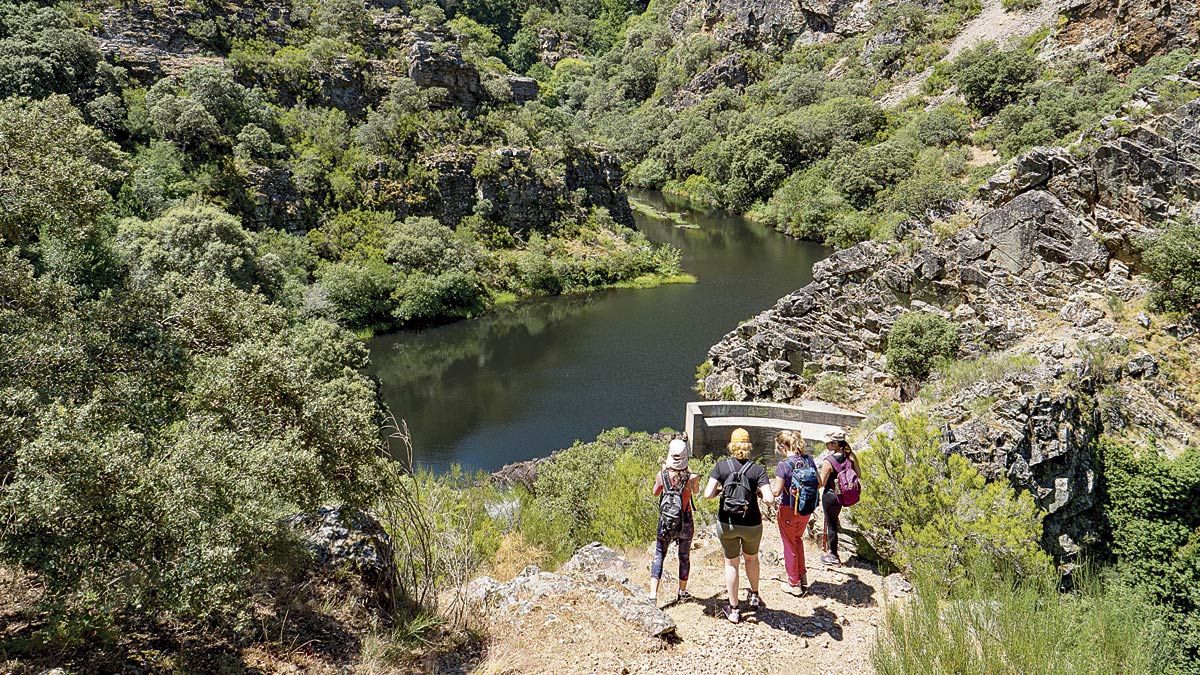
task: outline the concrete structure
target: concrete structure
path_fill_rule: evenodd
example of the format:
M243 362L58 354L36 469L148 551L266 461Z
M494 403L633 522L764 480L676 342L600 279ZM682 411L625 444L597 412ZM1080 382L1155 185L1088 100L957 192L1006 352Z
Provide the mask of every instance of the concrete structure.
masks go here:
M838 429L848 430L858 425L866 416L855 411L816 401L808 401L795 405L761 402L703 401L686 404L685 430L694 455L723 453L733 430L739 427L748 430L757 453L772 453L775 433L782 430L798 430L810 444L821 444L828 432Z

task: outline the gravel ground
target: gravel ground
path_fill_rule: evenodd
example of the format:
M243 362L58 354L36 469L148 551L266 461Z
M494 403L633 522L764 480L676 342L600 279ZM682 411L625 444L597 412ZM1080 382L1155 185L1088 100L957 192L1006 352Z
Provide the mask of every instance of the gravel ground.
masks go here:
M659 602L677 623L677 638L667 641L642 636L584 594L562 599L555 607L538 606L529 615L490 627L492 635L485 659L476 673L835 673L870 670L869 652L882 616L883 594L882 578L872 568L852 559L841 567L829 569L819 563L817 545L810 541L806 547L810 594L799 598L783 593L779 581L785 578L781 543L774 523L766 522L762 551L762 576L759 590L767 606L754 617L746 615L744 571L742 580L743 622L734 626L720 614L725 598L720 547L712 536L698 539L692 554L691 603L674 603L677 587L673 576L663 578ZM648 569L648 553L637 551L628 557L640 569ZM665 567L671 571L677 563L672 555Z

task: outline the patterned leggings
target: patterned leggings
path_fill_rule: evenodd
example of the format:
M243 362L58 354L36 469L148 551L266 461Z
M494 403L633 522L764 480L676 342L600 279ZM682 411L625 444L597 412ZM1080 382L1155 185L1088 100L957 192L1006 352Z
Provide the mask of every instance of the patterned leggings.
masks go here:
M664 560L672 540L677 542L677 553L679 560L679 580L684 581L688 579L690 571L690 554L691 544L694 534L694 521L690 511L685 513L685 517L678 532L669 536L665 535L660 531L656 539L655 553L651 566L651 578L656 579L661 579Z

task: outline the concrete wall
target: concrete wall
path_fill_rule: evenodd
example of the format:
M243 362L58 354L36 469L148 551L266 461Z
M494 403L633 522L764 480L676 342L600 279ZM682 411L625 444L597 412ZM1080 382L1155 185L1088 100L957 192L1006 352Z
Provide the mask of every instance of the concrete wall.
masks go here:
M849 429L858 425L866 416L855 411L817 402L805 402L798 405L767 403L718 401L714 402L691 402L687 404L684 427L694 455L723 454L733 429L740 427L748 431L757 456L770 455L773 451L775 434L782 429L799 430L812 447L820 447L826 432L836 428Z

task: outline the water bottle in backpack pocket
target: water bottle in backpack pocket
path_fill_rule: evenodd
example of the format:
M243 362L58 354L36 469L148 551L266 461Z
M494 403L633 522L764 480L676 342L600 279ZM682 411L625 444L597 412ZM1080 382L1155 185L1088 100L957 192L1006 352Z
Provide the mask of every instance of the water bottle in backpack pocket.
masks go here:
M799 462L793 460L789 491L793 499L793 508L799 515L811 515L816 508L819 489L819 484L816 466L810 456L805 455L799 458Z

